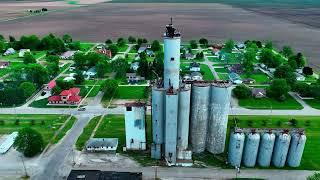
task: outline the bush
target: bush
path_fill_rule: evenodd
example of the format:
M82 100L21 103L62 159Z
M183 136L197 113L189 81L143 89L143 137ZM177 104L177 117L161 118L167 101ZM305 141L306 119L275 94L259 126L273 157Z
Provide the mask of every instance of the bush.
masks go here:
M237 87L233 89L233 93L235 96L236 97L239 99L245 99L250 97L251 96L251 92L250 88L246 87L248 86L242 85L237 85L239 86L235 86Z
M320 180L320 173L315 173L311 176L309 176L308 175L307 180Z
M290 126L296 127L298 122L297 121L296 119L291 119L290 121L289 119Z
M272 83L267 90L267 96L270 97L274 98L280 101L284 101L286 97L290 88L287 83L285 79L274 79L272 82Z
M18 126L19 124L20 126L20 120L18 119L16 119L14 124Z
M313 75L313 69L310 67L304 67L303 70L303 74L308 75Z

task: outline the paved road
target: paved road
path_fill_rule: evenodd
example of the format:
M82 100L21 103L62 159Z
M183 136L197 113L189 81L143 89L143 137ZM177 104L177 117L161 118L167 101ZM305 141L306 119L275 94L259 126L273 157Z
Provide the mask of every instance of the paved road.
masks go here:
M76 116L78 120L77 121L69 132L66 136L67 137L63 138L59 145L58 145L48 153L48 157L45 156L47 155L43 155L41 161L40 160L41 164L40 166L44 167L44 168L40 173L36 175L34 179L39 180L53 180L60 179L58 173L60 168L64 162L68 154L73 151L73 147L76 141L82 132L83 129L89 121L90 119L94 117L94 115L92 114L82 114L77 116Z

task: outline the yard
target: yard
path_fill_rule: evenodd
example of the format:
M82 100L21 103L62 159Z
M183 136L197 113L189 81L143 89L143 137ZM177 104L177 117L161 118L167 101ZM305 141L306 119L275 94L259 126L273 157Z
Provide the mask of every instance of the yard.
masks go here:
M298 110L303 109L303 106L299 103L292 97L289 95L287 95L287 97L285 101L278 101L274 99L270 98L255 98L251 97L246 99L239 99L239 106L250 109L270 109L286 110L284 109L291 110Z
M223 80L229 80L229 78L228 73L218 73L220 72L217 73L220 79Z
M313 108L318 109L320 110L320 100L318 99L305 99L304 101L310 106Z
M146 99L145 94L145 92L148 87L144 86L119 86L117 90L117 94L115 98L118 99Z
M228 73L228 69L226 68L215 68L217 67L214 68L217 73Z
M87 43L82 42L81 44L80 42L80 51L87 52L89 49L90 51L90 47L91 49L94 45L95 44Z
M209 65L201 64L200 63L200 67L202 74L203 72L203 79L206 80L214 80L214 77L209 67L207 66Z
M119 50L118 48L119 52L118 50L119 53L125 52L128 48L129 46L127 44L123 46L118 46Z
M1 114L0 116L0 120L4 122L5 123L0 125L0 134L8 134L18 130L25 127L30 127L34 129L39 132L42 136L46 145L47 145L54 135L57 130L61 127L68 117L67 115L41 115L19 114L13 115L5 114ZM64 138L65 133L68 129L69 128L70 129L75 121L75 117L74 120L71 121L62 132L62 134L58 135L54 142L58 142L63 136Z
M243 74L239 76L243 79L247 78L251 78L255 80L256 82L256 84L266 84L270 83L270 78L265 74L261 72L257 72L259 73L254 73L248 76L244 74Z
M14 69L18 69L23 68L24 64L23 62L11 62L9 66L9 67L2 69L0 69L0 77L12 72Z
M83 149L85 144L89 139L92 133L92 132L97 125L101 117L102 116L99 116L95 117L89 121L89 122L83 130L82 134L79 137L76 142L76 149L80 151Z
M133 151L122 152L122 147L126 146L125 145L125 124L124 115L109 115L105 116L96 133L94 136L96 138L118 138L119 142L117 152L122 153L131 157L144 166L149 166L154 165L158 162L155 160L151 159L150 154L149 152L145 152ZM147 140L147 144L150 145L152 141L151 127L152 125L151 120L151 116L148 115L146 119Z

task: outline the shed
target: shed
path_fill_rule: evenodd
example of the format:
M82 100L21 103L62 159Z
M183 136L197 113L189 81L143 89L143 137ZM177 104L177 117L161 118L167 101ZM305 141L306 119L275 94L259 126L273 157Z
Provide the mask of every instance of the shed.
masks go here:
M10 48L6 50L3 55L5 56L14 54L17 52L12 48Z
M0 69L3 69L7 68L10 64L10 62L8 61L1 61L0 64Z
M22 58L23 58L26 52L30 53L30 49L20 49L19 53L19 57Z
M257 98L261 98L266 97L266 89L262 88L252 88L251 92L253 97Z
M228 74L230 80L235 84L241 84L242 82L242 80L240 76L236 73L232 73L234 72Z

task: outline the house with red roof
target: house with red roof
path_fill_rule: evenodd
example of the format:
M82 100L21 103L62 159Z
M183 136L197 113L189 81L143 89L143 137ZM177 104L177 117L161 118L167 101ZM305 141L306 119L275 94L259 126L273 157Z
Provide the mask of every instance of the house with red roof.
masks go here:
M104 48L100 49L96 52L102 54L110 58L112 58L112 52L110 50Z
M64 90L58 95L50 96L48 99L49 104L61 104L76 105L80 103L81 101L81 96L79 96L80 90L80 88L72 88L68 90Z

